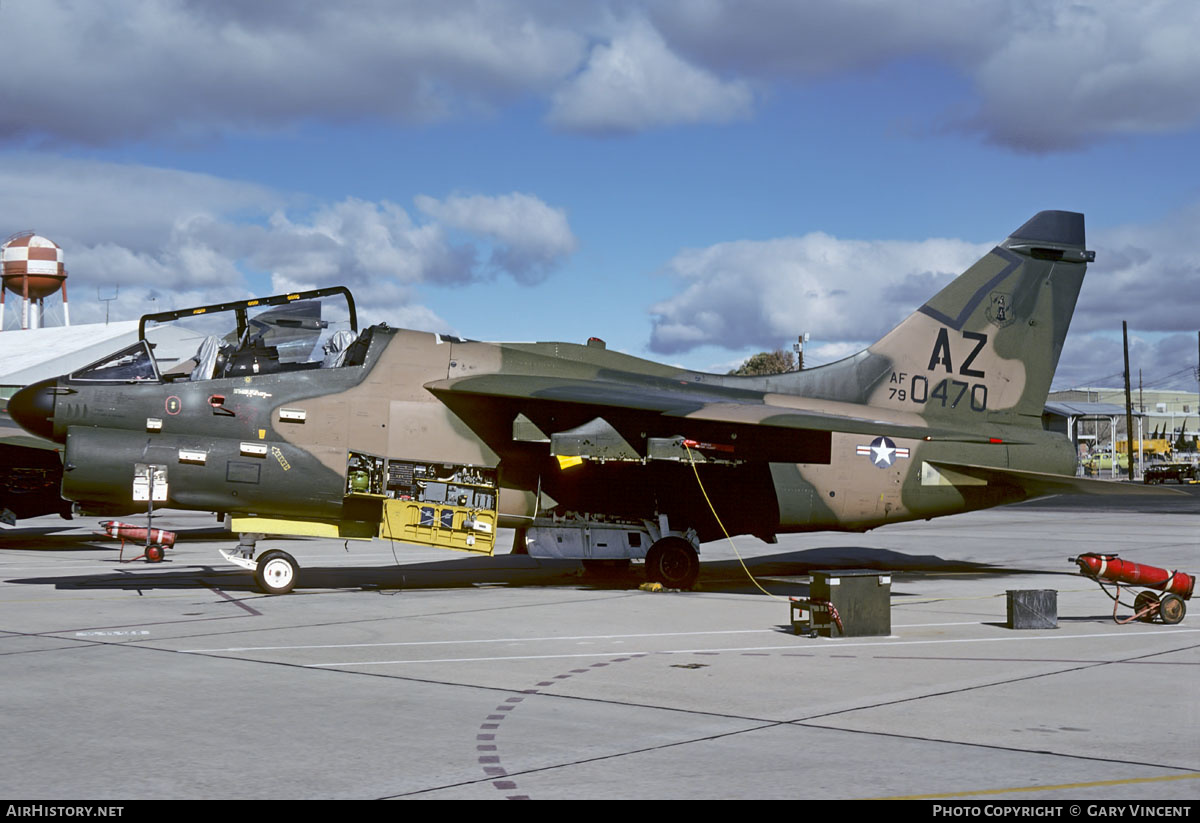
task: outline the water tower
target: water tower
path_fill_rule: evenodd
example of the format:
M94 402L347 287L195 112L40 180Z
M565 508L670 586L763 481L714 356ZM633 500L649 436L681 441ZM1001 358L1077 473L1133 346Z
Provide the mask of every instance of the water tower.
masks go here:
M3 328L4 297L8 290L21 297L23 302L21 328L25 329L42 327L44 323L44 300L60 288L62 293L64 325L70 326L65 281L67 276L63 260L63 251L53 241L29 231L13 234L0 248L0 274L2 274L3 286L0 290L0 329Z

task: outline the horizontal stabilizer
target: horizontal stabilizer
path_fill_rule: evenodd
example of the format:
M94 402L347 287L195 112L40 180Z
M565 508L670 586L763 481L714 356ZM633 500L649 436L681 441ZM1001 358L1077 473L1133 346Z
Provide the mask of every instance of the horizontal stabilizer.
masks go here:
M1142 495L1185 494L1181 491L1160 486L1148 486L1046 473L940 461L927 461L932 467L976 479L990 485L1016 486L1025 490L1032 496L1059 494Z

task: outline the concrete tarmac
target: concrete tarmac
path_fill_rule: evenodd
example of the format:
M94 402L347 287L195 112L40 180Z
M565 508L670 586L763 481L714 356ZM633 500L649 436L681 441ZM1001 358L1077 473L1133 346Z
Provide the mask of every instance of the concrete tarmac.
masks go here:
M290 596L268 597L255 591L250 573L228 566L216 552L235 543L206 515L166 512L154 524L181 532L165 563L145 564L95 534L98 519L38 518L0 532L0 673L4 691L0 796L41 799L254 798L574 799L587 798L966 798L1013 802L1037 799L1194 799L1200 796L1200 625L1192 614L1178 625L1113 623L1111 600L1067 560L1084 551L1114 552L1140 563L1200 573L1200 486L1171 500L1062 498L854 534L783 535L775 546L740 537L733 542L770 598L749 582L728 542L705 544L698 591L652 593L638 590L640 571L593 580L575 562L540 562L524 556L473 557L381 541L275 540L302 564L301 585ZM807 595L812 569L865 567L892 571L891 637L809 638L792 634L786 597ZM1006 589L1057 589L1058 628L1017 631L1006 627Z

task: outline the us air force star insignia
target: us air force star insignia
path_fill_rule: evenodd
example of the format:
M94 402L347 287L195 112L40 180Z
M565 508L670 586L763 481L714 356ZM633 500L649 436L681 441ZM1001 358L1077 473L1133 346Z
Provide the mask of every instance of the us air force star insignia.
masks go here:
M896 447L894 442L889 438L881 436L872 441L869 446L859 445L856 450L856 454L868 456L873 464L880 468L889 468L897 458L909 458L910 453L908 448Z

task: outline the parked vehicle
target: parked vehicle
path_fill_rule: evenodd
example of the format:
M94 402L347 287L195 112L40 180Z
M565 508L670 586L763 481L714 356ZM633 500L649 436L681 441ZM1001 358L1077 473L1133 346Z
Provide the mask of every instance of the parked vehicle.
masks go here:
M1172 479L1180 484L1198 480L1197 466L1187 463L1167 463L1148 466L1144 470L1143 483L1148 484L1160 484Z

